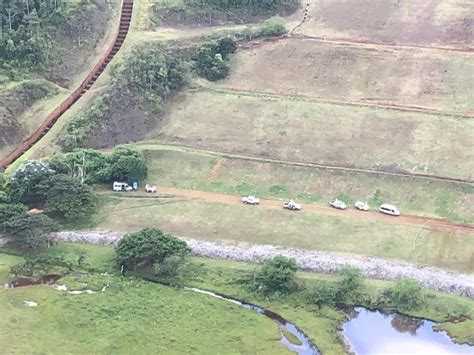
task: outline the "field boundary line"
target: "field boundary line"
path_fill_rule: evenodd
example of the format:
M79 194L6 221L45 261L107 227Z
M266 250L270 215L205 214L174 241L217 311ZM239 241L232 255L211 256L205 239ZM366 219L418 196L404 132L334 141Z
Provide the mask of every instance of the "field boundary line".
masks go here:
M145 142L134 143L133 145L139 147L144 150L148 147L173 151L180 151L184 150L192 154L207 154L216 157L222 157L230 159L238 159L250 161L281 164L283 165L304 167L351 172L379 175L394 176L398 177L422 179L430 181L438 181L455 183L469 185L474 185L474 180L455 178L417 173L407 173L386 172L377 170L352 167L340 165L321 164L315 163L291 161L266 157L251 155L228 153L230 152L212 150L209 148L200 148L190 145L182 144Z
M182 92L196 92L205 90L210 91L233 94L235 95L260 96L274 98L283 98L304 100L310 102L317 102L342 106L347 106L384 109L405 112L412 112L423 113L438 116L444 116L459 119L474 119L474 114L466 114L443 111L440 110L414 106L407 106L380 102L380 103L357 102L353 101L336 100L317 97L298 94L282 93L266 91L237 89L230 87L220 87L216 88L205 86L201 86L201 87L189 89Z

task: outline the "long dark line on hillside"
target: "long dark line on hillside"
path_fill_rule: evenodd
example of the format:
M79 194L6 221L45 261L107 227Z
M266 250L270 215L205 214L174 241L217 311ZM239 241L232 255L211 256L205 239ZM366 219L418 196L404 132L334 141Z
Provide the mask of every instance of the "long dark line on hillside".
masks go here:
M133 0L122 0L122 4L121 9L119 25L112 44L103 56L99 60L83 81L80 86L76 89L57 107L47 116L39 127L26 139L3 159L0 162L0 167L5 168L9 166L19 158L43 137L51 129L61 116L87 92L102 73L121 47L128 33L131 21L133 8Z
M260 162L281 164L290 166L309 167L333 170L371 174L421 179L433 181L438 181L472 185L474 184L474 180L449 177L428 174L404 172L397 173L357 167L352 167L348 165L338 165L324 164L305 162L299 162L276 159L261 156L238 154L213 150L209 148L196 148L195 146L183 144L160 143L157 146L167 147L166 146L179 148L182 147L193 150L195 151L231 159L237 159ZM138 143L137 145L153 146L153 144L145 142L143 143Z

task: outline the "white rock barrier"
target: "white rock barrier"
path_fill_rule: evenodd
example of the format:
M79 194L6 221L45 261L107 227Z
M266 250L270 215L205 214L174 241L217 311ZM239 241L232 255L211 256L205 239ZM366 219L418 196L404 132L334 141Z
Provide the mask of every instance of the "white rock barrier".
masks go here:
M474 299L474 275L460 274L451 273L440 269L403 262L387 260L373 257L348 255L331 252L314 251L292 248L286 248L269 245L261 245L218 240L214 241L203 240L181 237L191 249L193 255L217 259L224 259L247 262L260 263L274 256L279 255L295 258L300 269L310 271L324 273L335 273L345 266L351 266L359 269L362 275L367 278L386 280L397 280L407 278L414 279L421 283L424 287L435 290L464 296ZM86 243L100 245L115 245L126 233L113 231L73 231L55 233L54 239L74 243Z

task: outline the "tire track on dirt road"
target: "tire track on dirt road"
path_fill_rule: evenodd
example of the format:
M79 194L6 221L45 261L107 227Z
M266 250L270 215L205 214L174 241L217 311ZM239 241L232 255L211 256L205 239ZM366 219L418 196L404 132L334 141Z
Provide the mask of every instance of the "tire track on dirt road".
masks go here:
M399 224L408 224L420 226L421 228L454 232L458 231L468 233L474 233L474 225L457 224L441 219L410 215L404 215L396 217L386 215L376 212L365 212L354 210L338 210L328 206L311 204L302 204L303 211L333 216L388 222ZM204 191L182 189L159 186L156 188L160 194L184 197L212 202L237 205L242 205L240 196L236 196ZM282 201L267 199L260 199L260 205L264 207L282 209ZM259 208L259 206L242 206L242 208ZM287 213L299 213L289 211Z

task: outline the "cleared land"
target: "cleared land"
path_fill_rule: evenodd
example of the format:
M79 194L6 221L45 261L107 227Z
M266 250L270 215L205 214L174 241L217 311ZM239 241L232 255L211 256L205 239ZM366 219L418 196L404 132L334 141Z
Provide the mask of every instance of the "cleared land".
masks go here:
M472 102L472 80L473 64L472 57L468 54L452 52L438 52L434 55L432 50L409 49L364 45L341 45L317 42L304 39L288 38L238 52L233 58L233 69L229 78L219 83L219 87L291 94L337 100L394 104L406 106L415 106L459 113L472 112L474 108Z
M130 194L109 194L102 195L99 210L92 222L94 228L125 231L132 231L146 227L158 227L167 232L182 236L207 239L225 239L308 249L337 251L409 261L469 273L474 272L474 240L471 233L430 230L415 225L395 224L391 222L341 216L324 215L303 211L294 214L280 208L211 202L194 198L165 196L160 198L153 198Z
M388 202L396 204L404 214L409 214L448 219L452 221L474 223L474 185L437 181L422 179L327 169L308 166L296 166L270 160L247 158L243 156L228 155L172 146L143 144L136 146L145 152L149 171L147 181L164 186L232 194L253 194L261 197L286 199L295 198L301 202L326 204L337 195L351 205L358 200L368 201L372 208L376 209L381 203Z
M389 171L407 171L469 179L473 179L474 165L474 120L413 112L406 112L382 108L372 108L335 104L319 101L209 89L185 91L176 97L169 109L157 134L160 140L172 143L234 153L262 156L294 161L370 168Z
M474 13L474 5L473 1L455 0L343 0L336 1L329 0L310 0L308 21L298 28L296 33L315 36L341 37L393 42L421 45L441 45L455 47L472 47L473 43L472 30L473 30L472 13Z

